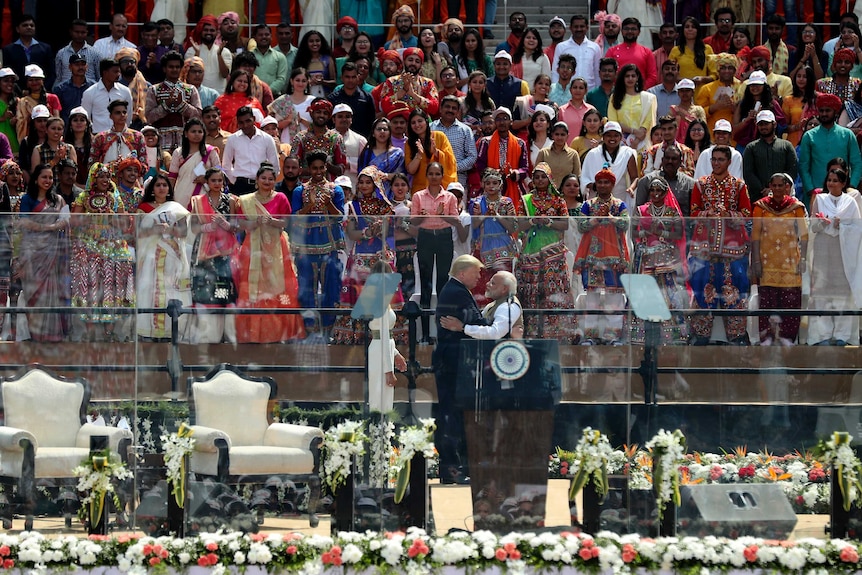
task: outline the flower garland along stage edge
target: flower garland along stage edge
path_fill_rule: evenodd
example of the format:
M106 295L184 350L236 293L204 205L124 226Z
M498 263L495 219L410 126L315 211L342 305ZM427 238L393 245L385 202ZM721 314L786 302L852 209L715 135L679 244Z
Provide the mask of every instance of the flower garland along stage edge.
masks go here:
M186 484L186 459L194 451L195 440L192 436L193 430L186 423L182 423L178 431L169 435L164 435L160 437L163 446L167 480L171 488L172 493L179 508L184 508Z
M91 525L98 523L105 509L105 498L109 493L118 509L122 507L114 487L114 482L132 478L133 474L127 469L117 454L112 453L109 448L104 451L93 453L77 467L73 469L73 473L78 478L77 489L86 495L81 499L81 506L79 513L82 519L88 519Z
M193 566L207 567L214 575L253 569L257 573L291 572L313 575L334 567L349 568L356 572L431 574L450 566L474 573L492 569L518 574L560 570L597 573L669 572L699 574L734 570L773 573L809 573L814 575L858 572L860 547L851 541L804 539L788 543L750 537L733 540L714 537L661 538L653 539L602 532L594 536L575 533L512 533L500 536L487 531L459 532L435 538L414 527L405 533L342 532L336 537L297 534L243 534L239 532L219 532L183 539L167 537L105 536L49 538L36 532L24 532L18 535L0 534L0 562L4 568L44 573L110 566L129 574L187 572Z

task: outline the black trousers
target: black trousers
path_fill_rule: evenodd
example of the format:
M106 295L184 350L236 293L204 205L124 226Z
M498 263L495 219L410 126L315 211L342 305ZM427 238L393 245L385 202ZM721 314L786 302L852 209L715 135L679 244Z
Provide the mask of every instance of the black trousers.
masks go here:
M451 227L436 230L419 229L417 240L417 252L420 276L420 308L428 309L431 303L433 274L436 260L437 277L436 286L436 291L439 295L448 279L448 275L453 259L454 247ZM430 324L428 315L422 315L423 338L428 338Z

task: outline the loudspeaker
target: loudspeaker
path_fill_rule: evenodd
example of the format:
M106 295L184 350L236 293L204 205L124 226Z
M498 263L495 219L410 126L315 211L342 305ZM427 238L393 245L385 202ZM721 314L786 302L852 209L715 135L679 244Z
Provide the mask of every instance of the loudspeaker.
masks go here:
M688 485L681 488L682 504L679 508L677 517L678 535L683 536L704 536L709 535L730 537L755 536L770 539L786 539L794 529L797 519L792 507L780 486L773 484L710 484L706 485Z

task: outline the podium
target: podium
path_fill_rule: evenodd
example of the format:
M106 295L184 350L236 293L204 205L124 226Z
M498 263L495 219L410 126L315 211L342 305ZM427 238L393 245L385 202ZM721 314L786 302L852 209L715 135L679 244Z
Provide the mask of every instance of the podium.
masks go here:
M554 410L561 398L561 376L558 341L554 340L463 340L460 349L456 387L456 400L464 418L475 528L506 532L514 528L527 529L543 525L547 491L547 458L552 449Z

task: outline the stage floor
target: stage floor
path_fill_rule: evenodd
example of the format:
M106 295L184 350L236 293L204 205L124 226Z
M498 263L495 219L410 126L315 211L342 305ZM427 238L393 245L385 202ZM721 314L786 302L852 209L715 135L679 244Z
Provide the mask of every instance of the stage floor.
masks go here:
M437 480L430 480L432 510L437 535L444 535L451 529L473 529L472 520L470 516L471 502L470 486L450 485L440 485ZM546 524L547 527L570 526L567 497L569 485L568 480L552 479L549 483ZM267 533L287 532L312 533L326 535L330 534L330 517L322 514L318 528L310 528L306 516L294 517L277 517L267 516L260 530ZM790 538L791 540L805 538L829 539L825 529L829 520L829 515L797 515L798 522ZM82 537L86 537L86 531L75 518L72 530L66 528L62 517L37 517L34 522L34 529L48 536L74 535ZM18 533L23 525L23 518L15 518L13 530L8 533ZM578 495L578 505L580 510L582 504Z

